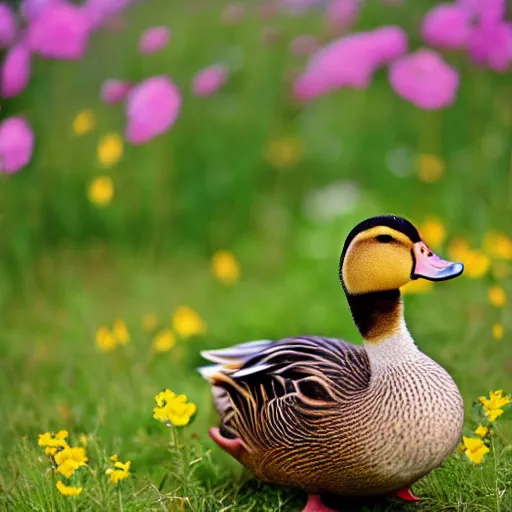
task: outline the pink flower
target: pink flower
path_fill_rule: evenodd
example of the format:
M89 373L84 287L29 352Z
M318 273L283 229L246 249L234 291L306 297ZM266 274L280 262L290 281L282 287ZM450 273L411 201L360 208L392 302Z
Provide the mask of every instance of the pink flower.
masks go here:
M226 67L221 65L215 65L208 67L201 70L192 78L192 90L194 95L199 96L210 96L221 88L227 80L228 72Z
M30 62L31 56L29 50L21 44L11 48L6 55L1 69L0 82L0 92L3 97L8 98L16 96L24 90L28 83L30 75Z
M320 95L342 87L365 88L369 86L375 70L379 67L404 54L407 49L407 40L405 32L398 27L388 26L373 31L356 33L339 38L317 51L310 59L303 74L296 81L294 87L295 95L302 100L310 100Z
M3 3L0 3L0 48L4 48L10 46L13 42L16 36L17 30L17 25L15 16L13 12L9 6Z
M125 135L128 141L134 144L142 144L163 133L172 127L176 121L181 108L181 94L176 85L166 76L154 76L144 81L132 88L128 95L126 104L127 124Z
M479 64L487 66L495 71L502 72L507 71L512 62L512 24L503 22L484 22L473 30L470 38L468 51L473 60Z
M101 89L101 97L103 102L107 104L113 104L118 103L124 100L128 94L132 86L131 82L114 79L109 79L104 82Z
M29 21L33 21L48 7L64 1L65 0L22 0L20 7L21 12L25 19Z
M28 122L22 117L11 117L3 121L0 125L0 172L11 173L15 173L27 165L31 159L34 142L34 134Z
M318 42L316 37L312 35L303 35L293 39L290 43L290 51L294 54L298 56L307 56L313 53L318 47Z
M361 6L360 0L332 0L329 4L326 11L326 22L328 29L335 32L347 30L354 25L357 20Z
M413 53L400 58L391 64L389 72L389 78L391 86L397 94L420 108L427 110L435 110L447 107L454 102L458 88L459 82L458 72L449 66L435 50L421 49Z
M467 9L455 4L440 4L429 11L425 16L422 23L422 35L424 40L431 46L455 50L463 48L467 45L471 30L471 12Z
M82 9L65 3L56 3L49 6L28 26L28 44L30 49L46 58L65 59L77 59L83 56L86 50L91 24L86 12Z
M154 27L147 30L143 33L139 41L139 52L142 54L149 54L157 52L164 48L168 44L170 37L171 33L169 29L160 25L159 27Z
M118 30L122 25L122 22L118 16L121 12L127 8L130 4L135 3L136 0L86 0L83 8L87 15L91 24L94 28L101 26L110 26L114 25Z
M483 22L491 22L502 21L505 15L506 9L506 0L458 0L456 5L466 10L477 17L478 21Z

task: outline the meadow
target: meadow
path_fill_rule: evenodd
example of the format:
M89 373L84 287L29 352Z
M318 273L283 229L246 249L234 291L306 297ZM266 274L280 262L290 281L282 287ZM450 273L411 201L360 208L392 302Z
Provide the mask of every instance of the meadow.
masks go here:
M30 83L20 96L1 100L0 118L22 115L29 120L36 136L31 164L14 174L0 173L0 511L156 510L298 512L305 504L305 493L259 483L210 441L207 430L218 423L208 385L195 369L205 363L198 352L252 340L311 334L338 337L361 344L338 279L338 259L346 235L357 222L373 215L393 213L413 221L440 255L464 260L466 271L458 280L404 289L406 321L419 347L448 370L462 391L466 413L465 436L473 437L480 423L493 427L484 442L490 449L479 463L467 456L464 446L412 489L423 501L407 505L392 499L338 504L343 511L512 512L512 407L489 425L478 399L497 389L512 394L512 316L509 296L512 291L512 100L509 75L475 65L463 52L443 52L444 59L461 72L455 104L441 110L423 110L399 97L390 86L386 68L378 69L368 89L345 88L303 104L291 94L294 79L304 68L308 57L291 52L293 39L311 33L322 45L332 39L321 8L299 14L263 12L248 2L239 20L221 2L145 0L125 10L122 25L93 33L86 56L73 62L34 58ZM180 115L171 130L141 146L124 140L124 108L99 101L103 81L114 77L136 82L157 74L169 74L183 95ZM407 30L411 51L424 45L417 30L423 15L436 1L403 2L393 6L368 1L352 29L365 30L395 24ZM38 442L38 434L67 430L69 445L84 448L88 460L64 482L83 490L76 496L64 496L55 486L63 478ZM170 428L153 417L156 395L166 388L183 395L198 408L188 425ZM197 70L219 62L230 70L226 82L213 96L193 95L190 83ZM169 44L154 54L139 55L136 44L144 30L157 24L173 29ZM92 183L103 175L113 184L113 194L95 195ZM113 455L130 464L117 484L112 482ZM86 111L89 120L81 130L76 116ZM117 142L101 148L106 136Z

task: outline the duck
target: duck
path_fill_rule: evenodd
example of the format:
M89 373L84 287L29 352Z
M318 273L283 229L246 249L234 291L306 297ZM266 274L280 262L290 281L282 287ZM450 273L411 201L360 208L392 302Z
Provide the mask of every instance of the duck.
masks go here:
M419 500L410 490L413 484L442 464L460 442L464 418L464 403L456 383L446 370L418 348L405 322L401 287L414 280L444 281L460 276L464 269L463 263L444 260L432 251L411 222L396 215L382 215L363 220L351 230L345 240L339 261L339 278L354 322L363 341L357 345L341 339L316 335L302 335L273 340L250 341L227 348L201 351L201 356L210 363L198 369L210 385L213 403L219 415L219 425L211 428L208 433L215 443L263 482L307 491L308 498L303 512L325 512L332 510L324 503L326 495L350 498L374 498L392 496L411 501Z

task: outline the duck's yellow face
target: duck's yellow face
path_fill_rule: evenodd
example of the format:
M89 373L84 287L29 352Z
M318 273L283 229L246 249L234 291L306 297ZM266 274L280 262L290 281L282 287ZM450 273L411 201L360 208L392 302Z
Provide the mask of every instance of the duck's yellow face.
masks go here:
M346 289L349 293L354 295L398 289L414 279L421 278L436 281L449 279L461 275L464 265L443 260L433 253L419 237L414 241L406 234L401 231L388 226L378 225L360 232L351 241L345 253L342 266L342 278Z

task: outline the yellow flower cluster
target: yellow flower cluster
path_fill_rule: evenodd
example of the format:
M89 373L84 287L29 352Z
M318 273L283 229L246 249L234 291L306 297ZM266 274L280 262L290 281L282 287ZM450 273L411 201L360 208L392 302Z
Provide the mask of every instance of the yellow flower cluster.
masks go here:
M465 450L464 452L470 461L476 464L480 464L482 462L484 455L490 451L481 438L477 437L476 438L463 436L463 443Z
M91 182L88 188L88 196L90 201L94 204L101 206L105 206L111 203L114 195L114 184L112 178L109 176L98 176Z
M73 130L76 135L81 136L86 134L90 132L95 128L96 124L96 119L94 114L92 110L87 109L82 111L77 114L73 121Z
M503 396L503 390L497 390L489 392L489 398L483 396L479 398L480 403L483 405L484 413L491 422L493 422L504 412L503 407L511 403L511 399L507 396Z
M187 403L187 397L184 395L178 395L166 388L164 391L157 394L155 398L157 405L153 410L154 418L169 425L180 426L186 426L190 421L192 417L196 412L197 408L194 403Z
M99 328L96 333L96 344L101 351L106 352L115 350L118 346L127 344L130 340L129 332L125 323L123 320L116 320L113 325L112 330L105 326Z
M444 225L440 219L436 217L430 217L421 224L419 231L423 239L431 248L436 249L440 247L446 237L446 229Z
M117 485L119 481L127 478L131 475L130 471L131 467L131 460L123 463L118 460L118 455L116 454L110 457L111 462L113 463L113 467L106 470L106 474L110 476L111 481L113 485Z
M230 251L224 250L220 250L215 252L212 258L212 270L213 274L218 280L224 284L229 285L236 283L239 279L240 275L240 266L234 255Z
M57 472L61 474L68 479L72 477L76 470L87 465L88 460L84 447L70 447L66 440L70 434L65 430L61 430L54 435L48 432L38 435L38 445L44 447L47 455L51 456L53 465ZM80 494L83 489L81 488L67 486L60 480L55 484L60 493L66 496L75 496Z
M116 133L111 133L102 137L99 142L97 150L97 156L98 160L103 167L111 167L118 163L122 156L124 147L122 138Z

